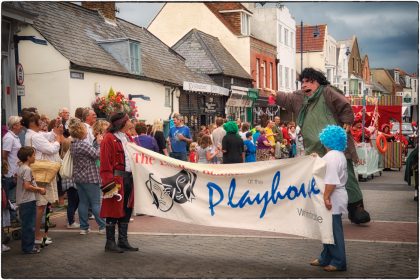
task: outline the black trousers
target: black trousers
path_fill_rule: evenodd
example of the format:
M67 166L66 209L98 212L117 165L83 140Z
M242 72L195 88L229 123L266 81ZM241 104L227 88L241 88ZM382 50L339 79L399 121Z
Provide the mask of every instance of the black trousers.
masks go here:
M125 223L129 223L132 214L133 208L128 208L128 204L129 198L133 190L133 179L132 175L128 176L124 176L123 178L124 198L123 197L124 202L124 206L125 216L120 218L106 218L106 223L109 224Z

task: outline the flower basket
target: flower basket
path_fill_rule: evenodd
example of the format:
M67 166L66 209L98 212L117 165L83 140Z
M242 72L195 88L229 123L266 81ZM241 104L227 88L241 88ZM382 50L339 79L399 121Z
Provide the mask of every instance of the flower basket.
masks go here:
M111 113L118 112L125 112L131 118L137 117L137 108L134 101L130 100L124 96L124 94L120 92L115 93L111 86L108 96L97 97L95 101L92 103L92 107L96 114L98 118L108 119Z

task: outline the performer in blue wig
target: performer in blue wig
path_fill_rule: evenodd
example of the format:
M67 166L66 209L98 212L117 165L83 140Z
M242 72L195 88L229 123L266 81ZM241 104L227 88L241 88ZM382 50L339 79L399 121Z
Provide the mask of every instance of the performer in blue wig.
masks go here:
M325 207L332 212L333 220L333 232L335 244L323 244L323 249L319 257L311 262L310 264L314 266L322 266L324 270L329 272L338 271L345 271L347 268L344 238L341 216L347 213L347 209L348 197L346 189L346 185L348 176L347 169L347 161L344 152L347 146L347 136L346 132L342 127L335 125L327 125L321 132L319 136L321 144L327 149L327 153L322 157L326 163L326 174L324 180L325 185L324 198Z

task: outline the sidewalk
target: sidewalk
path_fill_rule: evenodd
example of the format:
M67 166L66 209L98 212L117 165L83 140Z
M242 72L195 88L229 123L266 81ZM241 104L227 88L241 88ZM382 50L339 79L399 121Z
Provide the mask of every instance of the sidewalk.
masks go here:
M140 246L140 252L117 254L104 254L105 237L94 232L86 236L80 236L78 230L69 230L65 228L66 221L65 212L54 213L53 220L58 226L50 231L55 243L44 249L39 256L27 256L20 253L20 241L10 241L11 251L2 254L2 277L7 278L175 278L343 278L418 278L418 205L413 200L413 189L404 183L402 170L383 172L383 176L361 183L365 204L372 217L372 222L364 226L351 225L346 218L343 219L348 267L347 272L331 273L323 272L320 268L308 266L308 262L317 256L321 249L321 242L289 235L266 232L198 226L186 224L148 216L136 216L134 222L130 224L129 240L134 245ZM90 221L93 230L97 229L94 221ZM121 267L125 267L124 271L119 271Z

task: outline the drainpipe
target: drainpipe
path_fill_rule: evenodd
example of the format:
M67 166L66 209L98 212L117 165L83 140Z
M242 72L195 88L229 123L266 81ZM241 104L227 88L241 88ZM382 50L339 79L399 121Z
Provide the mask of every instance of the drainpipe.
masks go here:
M176 87L173 87L171 93L171 116L169 117L172 117L174 110L174 93L176 89Z

